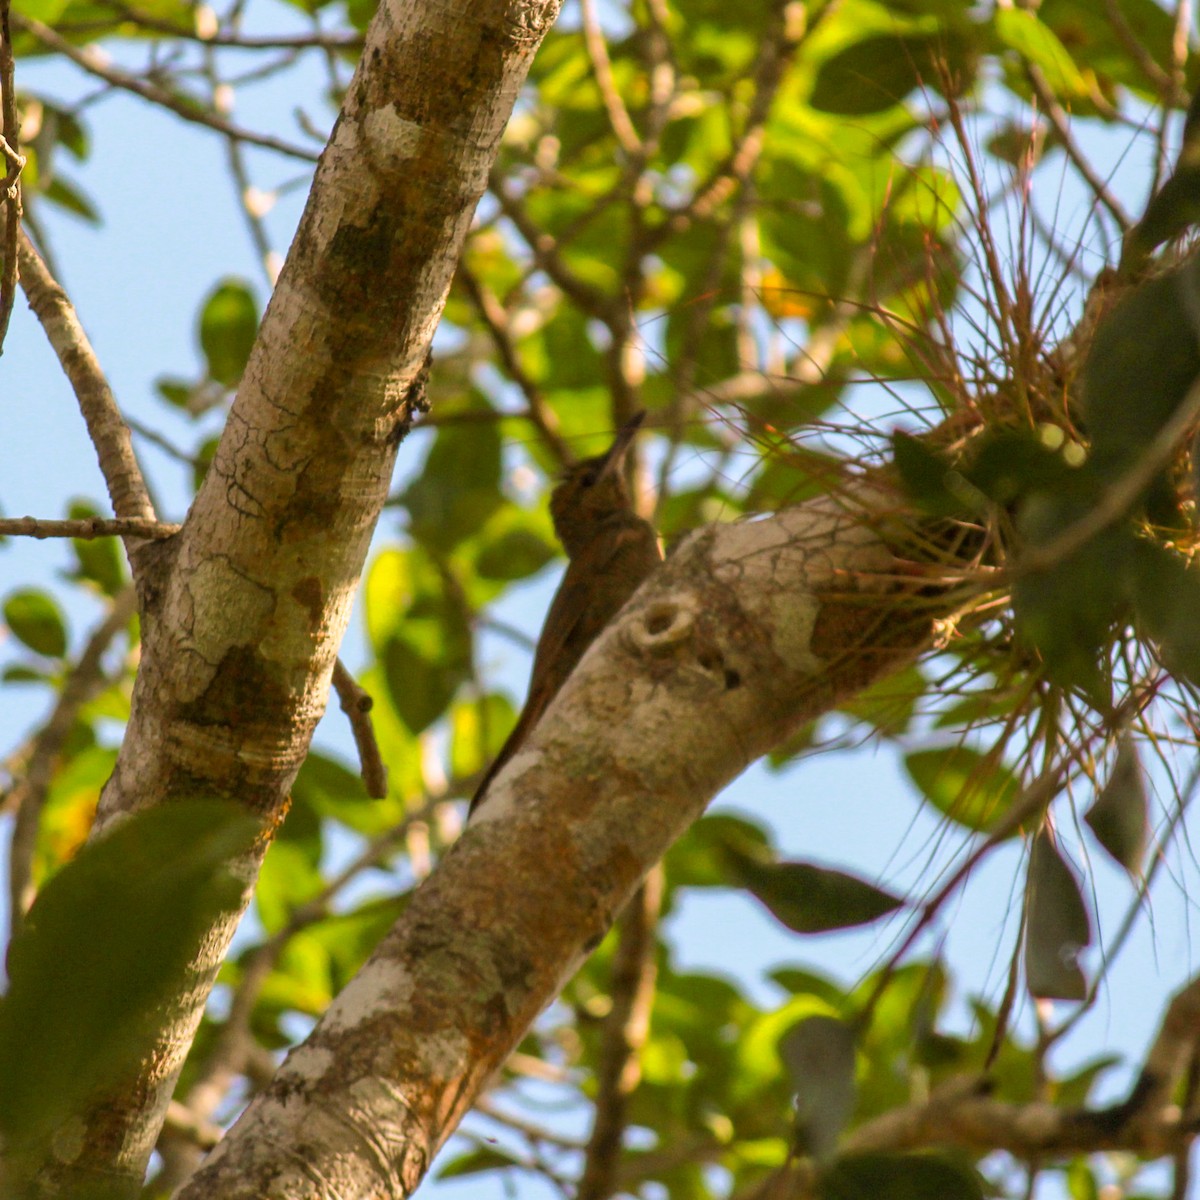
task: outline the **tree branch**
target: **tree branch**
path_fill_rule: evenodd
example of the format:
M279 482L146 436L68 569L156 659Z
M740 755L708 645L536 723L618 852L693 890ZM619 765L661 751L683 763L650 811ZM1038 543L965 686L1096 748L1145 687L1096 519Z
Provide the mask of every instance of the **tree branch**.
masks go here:
M48 48L64 56L88 73L112 86L131 93L172 112L183 120L210 128L228 137L310 163L317 162L319 153L275 137L240 128L201 107L199 102L166 89L111 66L104 55L93 46L77 47L49 26L29 16L17 15L12 21L18 29L31 35Z
M18 252L23 289L29 304L41 324L74 391L96 453L116 517L155 523L155 512L132 446L129 430L123 420L113 394L70 301L26 236L21 234ZM126 534L126 549L132 559L131 537Z
M12 48L10 0L0 0L0 172L0 207L4 215L3 239L0 243L0 354L2 352L14 304L19 273L18 262L18 243L22 211L19 179L27 160L20 152L18 119L16 107L14 62Z
M102 518L44 519L27 516L15 518L0 518L0 536L25 536L37 539L64 538L92 539L115 536L125 539L166 539L180 532L181 526L140 517L108 519Z
M276 827L328 696L330 676L376 521L387 495L398 444L425 402L424 379L429 347L467 231L533 53L557 12L556 0L481 0L469 14L437 3L384 0L367 34L367 47L319 166L296 237L251 354L218 447L183 529L155 557L131 716L114 772L102 794L93 837L126 813L185 795L228 797L259 816L266 831ZM78 1120L77 1157L45 1165L46 1186L66 1195L96 1179L141 1181L174 1085L237 918L231 915L209 930L202 953L164 1006L155 1058L96 1094ZM267 838L249 861L233 865L250 883Z
M787 733L928 645L931 600L914 616L911 602L888 581L893 556L850 497L827 497L752 523L703 529L684 542L593 645L521 750L496 777L488 799L454 849L423 884L369 961L183 1191L179 1200L308 1195L313 1161L342 1193L409 1196L466 1109L663 853L725 783Z
M618 1190L620 1155L626 1126L628 1102L642 1076L639 1057L647 1036L657 973L657 930L664 884L662 865L651 871L618 922L618 946L613 965L610 989L613 1007L604 1022L597 1072L597 1090L593 1128L586 1150L584 1169L576 1191L576 1200L606 1200Z

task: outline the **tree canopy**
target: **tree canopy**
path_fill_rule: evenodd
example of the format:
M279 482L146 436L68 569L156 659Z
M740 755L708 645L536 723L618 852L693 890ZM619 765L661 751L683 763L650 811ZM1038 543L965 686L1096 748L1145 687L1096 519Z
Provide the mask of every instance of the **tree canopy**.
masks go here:
M0 0L1 340L47 338L78 401L109 495L79 496L48 473L44 509L27 518L4 512L3 687L31 711L0 761L11 932L0 1021L0 1179L13 1195L241 1195L409 1195L472 1107L437 1176L602 1197L1186 1196L1197 1113L1200 977L1146 998L1161 1028L1140 1063L1062 1053L1075 1030L1103 1023L1105 973L1174 873L1187 906L1200 653L1195 438L1200 421L1200 312L1191 237L1200 149L1191 5L1139 0L974 5L956 0L659 0L483 3L456 13L428 4ZM219 260L192 322L199 365L159 360L153 336L127 329L156 379L152 401L114 394L56 242L74 219L119 263L103 224L118 197L92 193L93 141L113 94L130 94L220 146L260 276ZM465 830L465 802L512 727L522 698L505 670L530 652L558 548L545 501L556 477L646 410L629 481L668 559L602 638ZM783 792L816 755L892 746L936 827L915 889L810 855L791 859L765 821L704 808L722 785L762 755ZM767 1000L747 979L679 967L663 920L698 891L748 894L797 945ZM940 950L960 897L992 857L1020 845L1009 920L978 931L1002 966L990 980L964 977ZM805 959L810 934L878 927L873 959L834 977ZM212 200L191 194L141 200L180 208L179 238L204 237ZM22 537L67 539L52 584L19 556ZM332 681L344 732L309 746ZM270 210L308 189L306 208L282 229ZM0 390L6 407L36 405L19 374ZM1116 865L1127 916L1101 919ZM360 630L335 662L355 602ZM22 290L37 322L9 316Z

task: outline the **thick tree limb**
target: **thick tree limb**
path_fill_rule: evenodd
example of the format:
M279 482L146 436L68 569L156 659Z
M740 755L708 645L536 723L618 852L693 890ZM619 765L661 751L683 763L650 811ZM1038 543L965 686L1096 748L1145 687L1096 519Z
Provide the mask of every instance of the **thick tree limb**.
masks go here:
M650 868L721 787L790 731L926 646L930 613L918 618L886 579L894 560L882 538L853 506L830 497L759 521L704 530L688 539L648 582L586 655L528 741L501 773L462 839L417 892L400 922L181 1194L181 1200L348 1195L408 1196L415 1189L439 1147L543 1007L605 931Z
M180 535L144 550L149 567L143 590L143 655L124 744L100 803L97 831L127 812L187 795L230 797L260 815L266 830L281 821L290 787L327 699L330 676L375 522L386 497L397 447L422 399L428 348L467 229L530 60L557 11L555 0L482 0L465 19L458 6L392 0L379 8L331 141L321 159L300 228L264 319L217 452ZM72 1156L47 1165L41 1184L47 1194L68 1194L97 1179L139 1184L183 1059L234 926L234 916L210 930L203 955L163 1013L161 1041L151 1059L95 1099L71 1136Z

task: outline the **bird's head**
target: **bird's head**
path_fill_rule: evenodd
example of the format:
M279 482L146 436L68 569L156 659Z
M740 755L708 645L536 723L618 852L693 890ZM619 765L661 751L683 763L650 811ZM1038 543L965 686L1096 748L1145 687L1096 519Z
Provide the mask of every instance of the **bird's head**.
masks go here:
M615 513L631 510L632 504L623 479L623 465L630 446L645 416L641 411L622 426L610 448L602 455L581 461L567 468L551 495L550 510L555 530L569 556L586 543L590 529L597 522Z

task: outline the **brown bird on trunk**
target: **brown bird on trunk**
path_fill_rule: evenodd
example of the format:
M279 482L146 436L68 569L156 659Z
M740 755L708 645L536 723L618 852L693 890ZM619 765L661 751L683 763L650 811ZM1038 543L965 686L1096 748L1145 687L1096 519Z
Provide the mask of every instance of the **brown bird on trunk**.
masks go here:
M551 494L550 509L555 531L570 561L550 607L535 652L527 699L517 723L478 786L470 805L471 813L479 806L496 774L517 751L592 642L662 560L654 528L635 513L623 477L624 459L645 414L638 414L622 427L607 453L571 466Z

